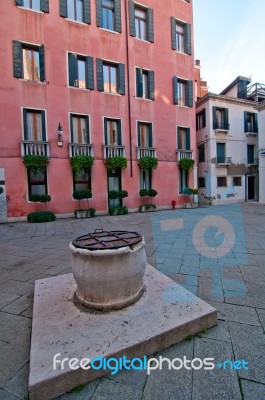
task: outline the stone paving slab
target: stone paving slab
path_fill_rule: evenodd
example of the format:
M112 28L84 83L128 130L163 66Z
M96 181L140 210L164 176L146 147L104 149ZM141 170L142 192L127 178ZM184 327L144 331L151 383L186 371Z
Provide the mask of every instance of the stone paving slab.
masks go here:
M264 385L254 382L249 381L242 379L241 382L242 388L244 395L245 400L261 400L265 399L265 385Z

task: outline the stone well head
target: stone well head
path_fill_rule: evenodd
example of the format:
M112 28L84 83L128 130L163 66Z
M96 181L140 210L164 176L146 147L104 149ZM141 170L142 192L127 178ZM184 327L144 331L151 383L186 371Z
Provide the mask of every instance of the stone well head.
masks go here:
M143 236L136 232L120 231L104 231L100 229L77 238L72 241L69 246L72 252L72 266L73 274L77 284L76 296L79 302L84 306L91 309L103 311L117 310L128 306L138 301L144 292L144 285L143 280L146 264L146 255L144 247L145 242Z

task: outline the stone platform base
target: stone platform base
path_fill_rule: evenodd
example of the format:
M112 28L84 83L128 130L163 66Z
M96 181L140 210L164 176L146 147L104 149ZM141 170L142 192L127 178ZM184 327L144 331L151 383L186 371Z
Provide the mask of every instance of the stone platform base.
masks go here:
M146 292L137 303L121 310L108 313L92 313L76 305L73 300L76 284L72 274L68 274L36 281L35 286L32 334L30 358L29 393L32 400L43 400L52 399L72 389L78 385L90 382L110 372L102 369L98 371L91 369L85 370L80 368L72 371L67 364L64 369L53 369L53 357L59 353L58 360L65 358L91 359L102 356L106 358L126 356L127 359L140 358L146 355L151 355L181 341L187 337L217 324L217 311L212 307L147 264L145 275Z

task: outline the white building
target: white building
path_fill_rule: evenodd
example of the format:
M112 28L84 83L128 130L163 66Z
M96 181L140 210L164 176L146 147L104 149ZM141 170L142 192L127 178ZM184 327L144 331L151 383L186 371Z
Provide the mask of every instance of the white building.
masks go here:
M237 77L220 95L209 93L197 101L196 108L196 119L198 158L198 176L199 202L209 204L220 204L244 202L249 200L258 201L259 193L259 183L258 174L259 169L258 132L259 133L257 103L248 93L249 78Z
M265 204L265 103L263 102L259 107L259 125L260 129L259 140L259 161L260 165L259 170L259 177L260 181L259 188L259 199L260 203Z

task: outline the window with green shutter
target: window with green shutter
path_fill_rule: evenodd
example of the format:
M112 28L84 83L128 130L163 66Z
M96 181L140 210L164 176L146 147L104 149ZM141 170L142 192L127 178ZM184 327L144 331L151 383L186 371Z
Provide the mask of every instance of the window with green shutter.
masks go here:
M142 68L136 68L136 97L153 100L155 99L154 80L154 71L141 69Z
M121 31L121 0L96 0L96 18L97 26L106 29L118 32L120 33Z
M15 0L16 5L19 6L27 8L33 10L40 11L48 13L49 11L49 0Z
M180 127L178 125L177 130L177 137L178 149L181 150L190 150L190 128Z
M31 81L36 81L45 82L45 67L44 46L34 46L24 43L17 41L12 41L13 51L13 77L20 78Z
M76 21L85 23L90 24L91 22L91 17L90 0L60 0L59 7L60 5L60 16Z
M193 81L180 79L174 75L173 80L173 103L180 106L193 107Z
M213 115L213 129L215 130L219 129L224 130L229 130L230 127L229 122L229 115L228 108L222 108L213 106L212 109Z
M247 133L258 133L258 114L256 113L252 113L244 111L244 132Z
M206 125L206 109L204 108L203 110L196 114L196 130L199 130L205 127Z
M192 53L191 31L191 24L176 20L174 17L171 17L171 35L172 49L186 54L191 55Z
M153 146L153 140L152 127L152 123L151 123L139 121L138 120L137 124L138 147L145 148L152 148Z
M130 0L129 3L129 17L130 31L130 35L135 37L141 40L148 41L152 43L154 42L154 24L153 9L149 8L143 7L137 4Z
M94 90L94 75L93 58L89 56L83 56L73 53L68 53L68 66L69 86L70 86L82 89L87 89Z
M96 59L97 71L97 90L100 91L113 94L118 94L125 95L125 65L121 63L115 63L107 62L101 59Z
M112 119L105 117L104 120L104 127L105 145L114 146L122 146L122 139L121 124L121 120L119 119Z

